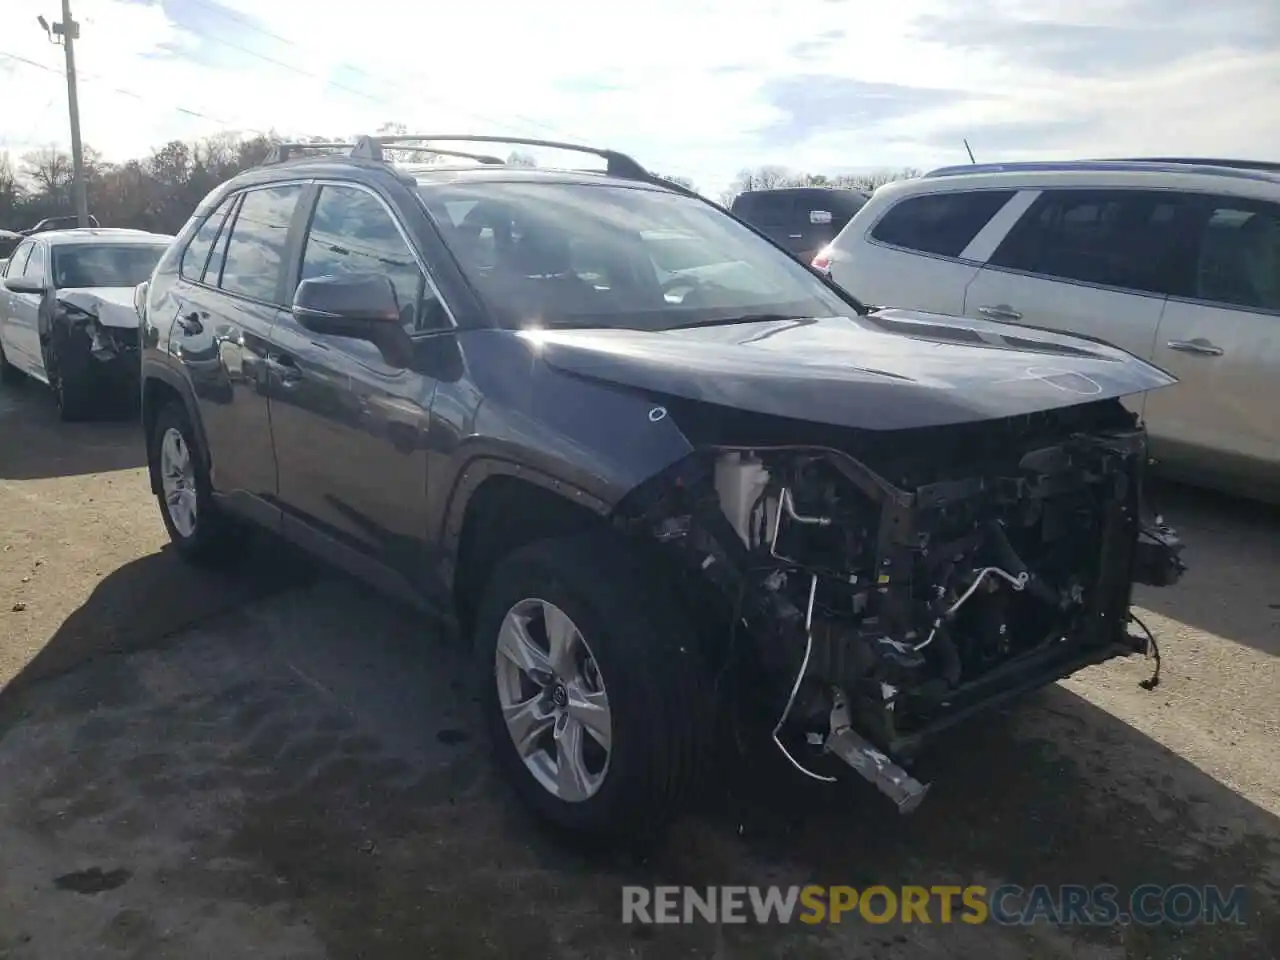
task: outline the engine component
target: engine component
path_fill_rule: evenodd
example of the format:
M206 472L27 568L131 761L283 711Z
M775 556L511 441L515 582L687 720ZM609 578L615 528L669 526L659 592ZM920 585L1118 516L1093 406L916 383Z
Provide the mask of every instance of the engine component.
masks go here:
M747 452L734 452L721 455L715 463L714 483L723 511L744 544L752 546L752 515L759 505L770 480L768 471L759 459Z

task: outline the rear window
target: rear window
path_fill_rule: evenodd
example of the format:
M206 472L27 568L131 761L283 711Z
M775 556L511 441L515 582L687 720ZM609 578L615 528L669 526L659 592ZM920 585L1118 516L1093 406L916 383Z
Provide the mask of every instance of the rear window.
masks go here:
M871 237L880 242L916 251L957 258L978 233L1014 195L1015 191L996 191L992 190L919 195L906 198L891 208L872 229Z
M132 287L148 279L160 257L166 249L165 245L136 243L115 245L71 244L55 247L53 253L54 284L58 288L98 287Z
M795 220L797 208L793 194L777 192L742 195L734 203L732 209L734 214L759 226L787 226Z

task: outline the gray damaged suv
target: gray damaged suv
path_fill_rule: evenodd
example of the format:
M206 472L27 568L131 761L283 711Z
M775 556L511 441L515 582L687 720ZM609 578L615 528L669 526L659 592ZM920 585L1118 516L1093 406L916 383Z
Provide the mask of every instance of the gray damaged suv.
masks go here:
M1172 383L1164 372L1108 344L1045 331L863 306L719 206L649 174L631 158L613 151L521 140L605 160L604 172L515 167L452 146L502 137L385 137L304 149L292 145L206 196L141 293L143 406L152 485L173 543L192 562L233 558L245 520L268 528L389 591L456 617L474 644L482 700L498 763L527 803L553 824L586 835L636 834L670 821L709 758L755 740L813 778L834 780L852 770L910 811L927 789L904 769L937 732L992 705L1114 656L1154 653L1154 638L1130 631L1132 583L1172 584L1184 570L1175 534L1143 507L1144 431L1118 398ZM436 155L432 164L384 161L387 148Z

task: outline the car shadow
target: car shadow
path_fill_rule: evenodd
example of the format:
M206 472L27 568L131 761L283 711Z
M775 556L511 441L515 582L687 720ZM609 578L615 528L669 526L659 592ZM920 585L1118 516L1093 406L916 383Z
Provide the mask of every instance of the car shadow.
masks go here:
M1280 506L1241 499L1212 491L1164 482L1153 487L1152 500L1186 543L1185 556L1189 569L1181 583L1170 588L1137 588L1134 603L1164 617L1249 646L1273 656L1280 656Z
M47 388L32 380L14 385L0 386L0 480L26 480L90 474L137 468L146 462L141 426L131 411L120 405L105 405L99 417L82 423L64 423L60 421L54 401Z
M731 788L711 795L710 807L648 870L655 882L698 885L740 883L887 885L983 884L1116 885L1123 896L1143 884L1246 887L1244 926L1081 928L1075 935L1101 944L1123 942L1126 957L1262 956L1280 940L1280 820L1138 730L1060 685L1053 685L1007 709L958 728L936 743L914 772L934 786L924 802L913 814L898 816L889 802L859 781L830 787L805 779L770 752L754 757ZM768 882L733 869L725 851L733 850L733 859L773 866Z
M888 960L919 956L1118 956L1189 960L1263 956L1280 938L1280 820L1113 715L1058 685L951 732L923 757L917 774L934 785L922 808L905 818L862 782L827 787L802 778L770 748L733 764L688 816L640 860L611 849L582 850L541 829L493 774L468 696L466 657L417 615L346 579L313 578L317 571L282 544L267 540L235 573L218 576L189 570L168 550L139 559L107 577L0 699L0 738L37 694L72 698L86 744L96 736L94 755L61 758L66 769L41 790L107 818L84 798L128 774L142 797L174 798L169 810L208 810L223 790L238 796L230 832L193 831L201 840L164 879L171 896L214 896L266 906L287 900L333 956L554 956L562 952L599 958L873 956ZM997 930L848 923L838 929L772 925L627 927L620 924L622 885L832 884L869 885L1113 884L1121 889L1182 882L1247 888L1245 924L1237 926L1092 928L1057 934L1080 942L1021 947ZM165 670L151 666L147 685L118 653L161 645L188 627L226 613L223 627L164 651ZM194 829L193 822L171 813L164 830ZM238 614L244 604L276 591L282 596ZM841 950L817 949L822 937L840 938Z
M5 703L34 682L65 674L97 658L158 646L192 626L232 612L253 601L307 583L316 575L313 565L286 544L272 537L252 535L242 563L233 570L206 570L184 562L171 545L126 564L105 576L86 599L0 692L0 717L5 716ZM0 718L0 732L6 727Z

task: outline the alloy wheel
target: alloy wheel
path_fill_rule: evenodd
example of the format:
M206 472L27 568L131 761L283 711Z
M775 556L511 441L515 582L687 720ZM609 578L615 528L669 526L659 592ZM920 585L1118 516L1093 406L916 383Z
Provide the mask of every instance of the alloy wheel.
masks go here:
M160 474L164 499L169 518L177 532L184 537L191 537L195 533L197 518L197 495L194 464L191 451L182 433L176 428L170 427L163 435L160 445Z
M499 629L495 657L495 672L499 705L514 746L526 767L541 786L563 802L578 803L593 797L603 785L609 766L613 733L607 692L594 657L583 634L568 615L553 603L530 597L512 606Z

